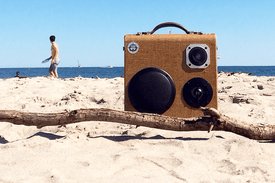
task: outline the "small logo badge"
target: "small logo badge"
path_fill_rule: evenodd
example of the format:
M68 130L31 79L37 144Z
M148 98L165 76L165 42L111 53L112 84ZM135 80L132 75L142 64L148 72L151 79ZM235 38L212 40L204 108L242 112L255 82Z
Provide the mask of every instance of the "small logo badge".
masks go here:
M137 43L133 42L132 42L128 44L128 49L129 53L133 54L137 53L139 49L139 45Z

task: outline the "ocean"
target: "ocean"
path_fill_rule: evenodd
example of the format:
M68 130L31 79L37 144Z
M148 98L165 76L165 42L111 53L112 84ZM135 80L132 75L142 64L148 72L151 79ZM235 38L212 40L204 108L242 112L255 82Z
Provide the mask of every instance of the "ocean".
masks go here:
M92 77L106 78L123 77L124 73L124 67L59 67L58 71L60 78L70 78L77 77L94 78ZM219 72L241 72L250 73L251 75L260 76L275 76L275 66L219 66L218 69ZM47 76L48 74L48 68L0 68L0 78L10 78L15 76L17 71L21 72L20 73L20 76L32 77L43 76Z

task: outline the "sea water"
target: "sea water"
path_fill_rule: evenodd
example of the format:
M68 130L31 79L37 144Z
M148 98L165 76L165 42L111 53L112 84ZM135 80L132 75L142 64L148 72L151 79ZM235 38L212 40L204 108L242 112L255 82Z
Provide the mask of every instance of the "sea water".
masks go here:
M123 77L124 73L124 67L59 67L58 69L58 73L60 78L69 78L78 77L93 78L97 77L102 78L106 78ZM251 75L260 76L275 76L275 66L219 66L218 69L219 72L241 72L250 73ZM10 78L15 76L17 71L19 71L20 72L20 76L33 77L44 76L48 76L49 74L48 72L48 68L0 68L0 78Z

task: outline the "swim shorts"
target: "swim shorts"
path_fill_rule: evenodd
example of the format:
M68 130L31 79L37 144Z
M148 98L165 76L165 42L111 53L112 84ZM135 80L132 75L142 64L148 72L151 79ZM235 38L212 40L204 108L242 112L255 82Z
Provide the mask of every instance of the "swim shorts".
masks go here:
M49 72L56 71L57 71L57 65L59 64L53 63L50 65Z

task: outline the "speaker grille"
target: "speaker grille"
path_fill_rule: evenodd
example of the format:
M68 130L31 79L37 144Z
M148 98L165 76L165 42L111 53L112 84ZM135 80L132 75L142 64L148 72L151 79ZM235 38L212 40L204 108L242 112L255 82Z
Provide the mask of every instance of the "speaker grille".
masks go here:
M186 103L190 106L196 108L203 107L209 104L213 96L213 90L211 86L206 80L202 78L196 77L197 78L193 78L190 80L184 85L182 93L183 93L183 97Z
M129 83L128 88L128 94L130 102L137 111L142 112L162 114L163 113L170 108L175 98L175 86L173 81L169 74L163 70L154 67L150 67L142 70L136 73Z

